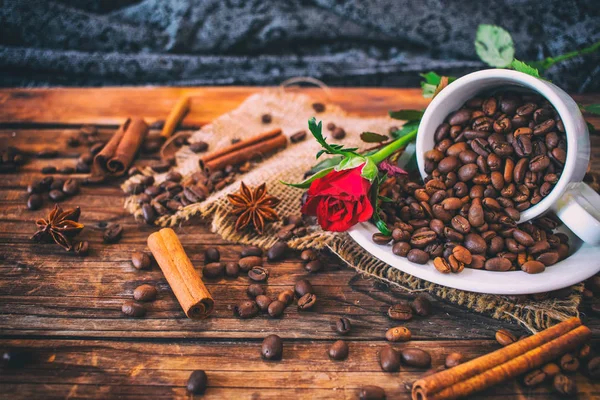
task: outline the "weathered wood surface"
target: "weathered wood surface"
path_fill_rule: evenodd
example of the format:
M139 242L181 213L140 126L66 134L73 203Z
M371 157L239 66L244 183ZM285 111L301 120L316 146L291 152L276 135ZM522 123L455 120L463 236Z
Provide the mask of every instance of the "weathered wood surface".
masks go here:
M292 286L298 279L307 278L314 284L319 301L313 312L300 312L293 306L287 308L283 319L271 319L263 315L247 321L235 318L232 307L246 297L247 278L207 280L207 285L216 301L215 314L205 321L190 321L185 317L159 269L138 272L130 265L131 250L144 250L146 237L156 229L136 222L123 208L123 196L117 183L97 188L84 187L79 195L64 202L65 206L81 205L85 229L80 237L91 242L91 254L84 259L69 255L56 246L33 244L29 239L35 229L34 220L48 212L49 200L41 211L28 211L25 206L27 184L42 176L39 171L44 165L73 165L84 148L69 148L64 144L82 122L103 125L101 135L108 137L116 124L128 115L142 115L151 120L163 119L180 93L193 93L195 97L186 125L199 125L230 109L259 88L139 88L127 89L0 90L0 145L13 145L32 153L48 147L60 150L59 158L48 160L33 159L16 174L0 175L0 348L25 348L33 358L22 368L0 373L0 398L79 398L142 397L161 398L186 397L184 385L192 369L206 369L210 380L206 398L356 398L360 385L375 384L385 388L390 398L408 398L410 385L422 372L405 366L399 373L383 373L379 367L376 354L385 345L384 332L396 324L387 318L386 309L393 303L415 295L361 277L330 257L324 272L308 275L296 254L281 262L268 264L271 274L266 290L272 295ZM413 342L394 347L415 346L431 351L434 366L441 365L446 354L457 350L472 358L498 348L492 336L501 326L523 335L519 326L503 323L433 299L434 315L405 323L413 332ZM332 100L360 115L377 115L398 107L417 108L426 104L417 90L367 89L333 89ZM226 242L211 232L206 224L197 219L176 229L195 266L201 266L205 248L218 245L224 261L236 260L242 246ZM147 317L133 320L120 313L121 301L131 298L134 287L148 281L159 288L159 299L150 305ZM348 361L330 362L325 351L338 337L331 327L333 319L347 315L353 323ZM529 390L516 381L484 392L477 398L548 398L554 396L546 387ZM266 363L260 359L260 341L272 332L285 338L284 360ZM101 238L102 226L110 221L122 224L126 232L118 244L104 245ZM578 379L580 398L600 397L600 388L579 375ZM597 342L600 335L600 320L590 314L588 305L582 307L583 315ZM600 171L600 137L594 136L592 168ZM584 103L600 102L600 96L587 96L577 99ZM144 157L138 164L148 164L157 157ZM599 119L590 119L599 128Z

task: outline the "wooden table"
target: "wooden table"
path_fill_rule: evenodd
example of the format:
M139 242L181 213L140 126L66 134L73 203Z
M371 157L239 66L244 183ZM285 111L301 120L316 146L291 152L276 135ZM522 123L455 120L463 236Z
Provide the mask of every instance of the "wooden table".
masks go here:
M41 177L40 169L51 162L58 166L73 165L82 149L67 147L65 141L82 124L97 124L106 139L126 116L142 116L149 121L164 119L177 99L184 94L193 96L193 106L183 125L196 127L237 106L258 88L139 88L0 90L0 143L13 145L32 153L48 147L61 151L56 160L31 159L17 174L0 175L0 348L15 347L28 349L34 357L23 368L0 372L0 398L98 398L121 397L166 398L186 396L185 385L191 370L204 369L210 378L205 398L356 398L360 386L374 384L385 388L389 398L408 398L410 385L422 372L405 366L399 373L383 373L379 367L377 351L387 344L382 335L395 324L385 316L390 303L413 298L413 294L363 278L331 258L324 272L309 276L296 256L270 266L269 293L292 287L299 278L310 278L320 298L315 311L298 313L295 307L288 307L282 320L262 316L249 320L240 320L233 315L232 306L246 297L247 277L207 283L217 303L213 315L205 321L191 321L185 317L158 267L146 272L134 270L129 259L133 250L146 250L146 237L157 228L136 223L123 208L123 195L117 183L97 188L84 187L79 195L64 202L65 207L80 205L85 229L81 237L91 243L92 253L84 259L69 255L57 246L33 244L29 238L35 230L34 219L46 214L51 204L47 201L43 210L28 211L25 206L27 184ZM405 323L414 334L410 344L430 351L434 366L439 366L450 351L460 351L469 359L499 348L493 333L502 326L520 335L526 331L433 299L434 315ZM333 89L331 99L353 113L370 116L381 115L391 109L424 107L426 103L417 89ZM200 266L205 248L219 245L223 260L235 260L242 246L222 241L199 219L176 229L194 264ZM119 310L123 301L131 298L133 289L144 281L158 286L160 299L150 305L148 315L142 319L125 318ZM326 351L331 343L339 338L331 327L331 321L340 316L349 316L354 327L349 337L350 357L344 362L329 361ZM546 385L533 390L510 381L477 397L547 398L553 396ZM271 332L284 338L284 359L279 362L264 362L260 356L260 341ZM124 238L117 244L102 245L101 228L114 221L125 226ZM578 374L577 381L581 398L600 396L600 387ZM596 342L600 336L600 318L588 316L586 305L581 309L588 325L593 329ZM582 103L600 103L600 95L576 97ZM595 151L600 151L600 137L591 138ZM593 168L600 171L599 157L594 157ZM139 163L149 163L153 159L145 156ZM590 120L600 128L599 118Z

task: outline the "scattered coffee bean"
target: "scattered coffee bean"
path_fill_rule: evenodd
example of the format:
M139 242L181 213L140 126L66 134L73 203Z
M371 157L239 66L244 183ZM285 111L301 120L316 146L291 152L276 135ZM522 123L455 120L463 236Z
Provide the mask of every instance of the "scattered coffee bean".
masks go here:
M268 305L268 309L267 310L269 315L274 318L278 318L282 316L285 309L286 305L287 304L282 301L278 300L274 300Z
M405 342L411 339L411 332L407 327L397 326L399 327L394 327L387 330L385 336L388 341L395 342Z
M561 370L565 373L571 373L577 371L580 365L579 360L570 353L566 353L561 357L560 362L560 366Z
M397 303L389 307L388 312L388 316L394 320L407 321L413 318L413 313L411 307L406 303Z
M336 127L332 132L332 136L334 139L339 140L343 139L346 135L346 133L344 129L340 127Z
M283 259L285 255L288 250L288 246L286 242L284 242L280 241L276 243L268 250L267 255L268 260L273 261L278 261Z
M317 297L313 294L312 293L308 293L298 299L298 308L301 310L307 310L311 309L315 305Z
M359 395L359 400L386 400L386 394L383 388L376 386L372 385L368 385L361 388Z
M282 291L278 296L278 300L284 303L286 306L291 304L293 302L294 298L294 291L290 289L289 289Z
M309 262L304 266L306 271L311 273L315 273L320 271L321 269L322 271L323 266L322 262L319 260L315 260Z
M80 185L79 180L75 179L70 179L66 180L62 188L62 190L65 194L69 196L73 196L79 193L80 187Z
M429 260L429 256L425 251L418 249L411 249L407 254L407 259L412 262L419 264L425 264Z
M38 210L43 205L43 201L42 197L38 194L34 193L29 196L27 202L27 208L30 210Z
M535 369L526 374L523 379L523 383L528 387L533 387L538 385L544 382L548 377L544 371L540 369Z
M258 282L263 282L267 280L269 276L269 271L265 268L257 266L251 269L248 273L248 277L252 280Z
M49 195L50 199L56 202L60 202L66 199L66 195L60 190L51 190L49 193Z
M47 148L49 149L44 149L37 152L37 157L40 158L47 158L45 159L52 158L56 158L58 155L58 151L53 149L51 149Z
M217 279L222 277L225 271L225 264L220 262L213 262L206 264L203 269L202 272L203 277L205 277L209 279Z
M209 263L217 262L220 261L220 253L218 249L213 247L212 247L205 249L204 256L204 262L208 264Z
M300 298L307 294L312 293L314 293L314 290L311 284L308 280L299 280L295 285L294 290L297 297Z
M431 364L431 357L429 353L421 349L415 348L406 348L401 351L401 358L403 363L410 366L422 368L428 368Z
M142 214L145 222L150 225L154 223L156 219L156 213L154 209L151 204L147 203L146 203L142 205Z
M457 352L453 352L449 354L448 355L445 360L445 364L446 368L451 368L456 366L462 363L464 358L462 354Z
M317 260L318 256L317 252L315 250L311 249L308 249L301 252L300 257L302 261L307 262Z
M272 116L269 114L264 114L261 116L261 120L263 124L268 124L272 122Z
M595 356L597 357L594 357L588 361L586 370L592 379L596 380L600 379L600 356Z
M401 354L390 346L386 346L380 351L379 355L379 359L380 365L383 371L388 372L396 372L400 369L401 359Z
M159 173L163 173L168 171L171 167L171 163L166 161L157 163L151 165L151 167L155 172Z
M501 329L496 332L495 336L496 340L500 345L505 346L509 345L517 341L517 339L514 334L504 329Z
M121 238L123 233L123 229L121 225L119 224L111 224L104 230L103 235L103 239L104 243L110 244L113 243L117 243Z
M251 246L243 249L241 253L240 252L240 257L243 258L251 256L254 256L261 257L263 252L261 248L255 246Z
M264 295L266 293L265 292L262 286L258 284L250 284L247 289L247 293L250 297L254 298L260 295Z
M553 384L554 389L560 394L568 396L572 396L576 394L577 390L576 384L572 379L567 376L562 374L559 374L554 377Z
M196 370L191 373L186 386L187 391L191 394L195 394L199 395L205 392L207 387L208 381L205 371L201 370Z
M133 298L137 301L147 302L148 301L154 301L157 296L157 291L155 287L148 284L144 284L139 286L134 290L133 294Z
M74 251L76 255L83 257L87 256L89 252L89 243L86 241L79 241L74 247Z
M191 144L189 147L190 150L195 153L205 152L208 148L208 143L207 143L203 141L199 141Z
M46 166L42 168L41 171L42 174L52 174L57 172L57 168L54 166Z
M334 360L344 360L347 358L349 351L349 347L346 342L342 340L338 340L332 344L328 351L329 357Z
M542 262L531 260L533 261L528 261L524 263L521 267L522 270L529 274L535 274L543 272L545 270L545 266Z
M283 353L283 343L280 337L276 335L268 335L263 341L261 349L261 354L263 359L270 360L281 360Z
M143 317L146 313L146 309L143 305L133 301L129 301L129 300L124 302L121 309L122 313L130 317Z
M65 166L60 169L57 171L61 174L64 174L69 175L67 174L72 174L75 172L75 168L70 166Z
M259 307L255 301L243 301L238 305L234 307L234 310L239 317L243 319L253 318L257 315L259 311Z
M257 267L262 267L263 263L262 258L259 256L248 256L239 260L239 264L240 268L242 271L247 272L251 270L252 268Z
M338 334L342 335L346 335L350 332L352 327L351 323L349 319L345 317L340 317L342 318L338 318L335 322L335 330Z
M240 267L238 263L236 262L227 262L225 266L225 272L226 276L233 278L237 278L239 276L240 272Z
M272 302L271 298L265 295L259 295L257 296L256 296L255 300L258 306L261 311L265 312L267 311L269 306Z
M318 102L316 102L312 104L312 108L318 113L324 112L326 107L325 108L325 104Z
M297 143L306 139L307 133L305 130L301 130L290 136L290 141L293 143Z
M418 295L411 304L412 308L414 311L414 313L420 316L427 316L431 314L431 309L432 307L430 302L427 298L422 295Z
M149 256L145 253L141 252L136 252L132 253L132 263L135 268L139 270L146 270L150 268L151 264L151 260Z

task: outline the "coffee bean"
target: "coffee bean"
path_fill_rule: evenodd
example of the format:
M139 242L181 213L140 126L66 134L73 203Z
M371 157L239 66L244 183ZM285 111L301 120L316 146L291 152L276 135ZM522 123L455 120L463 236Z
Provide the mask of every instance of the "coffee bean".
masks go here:
M455 352L449 353L445 360L445 364L446 368L451 368L456 366L462 363L464 358L464 357L461 353Z
M491 258L486 261L484 266L486 270L495 271L509 271L512 266L512 264L510 260L506 258L500 257L493 257L495 258Z
M293 302L294 298L294 291L290 289L288 289L279 293L278 298L279 301L283 302L286 306L291 304Z
M579 360L570 353L566 353L561 357L560 362L560 367L563 372L568 373L576 372L580 365Z
M422 295L418 295L413 301L411 305L413 310L414 310L414 313L420 316L427 316L431 314L431 309L432 307L430 302L427 298Z
M74 246L74 250L75 254L79 256L84 257L89 253L89 243L86 241L80 241Z
M104 230L103 235L103 239L104 243L110 244L113 243L117 243L121 238L123 233L123 229L121 225L117 224L111 224Z
M247 256L245 257L240 259L238 263L239 263L240 269L245 272L249 272L252 268L257 267L262 267L263 263L262 258L259 256Z
M554 377L553 384L554 389L559 393L563 395L570 396L574 396L577 392L577 388L575 382L570 378L563 374L559 374Z
M263 341L261 349L261 354L263 359L268 360L281 360L283 353L283 343L280 337L274 334L266 337Z
M188 393L193 394L198 394L198 395L202 394L206 391L208 380L205 371L201 370L196 370L191 373L186 386Z
M131 317L143 317L146 313L146 309L143 305L133 301L128 300L123 303L122 306L121 310L124 315Z
M346 133L344 129L340 127L336 127L332 132L332 136L334 139L339 140L343 139L346 135Z
M234 307L234 310L239 317L243 319L253 318L257 315L259 311L259 307L255 301L248 301L250 300L242 302L238 305Z
M263 282L267 280L269 276L269 271L265 268L257 266L255 266L249 271L248 272L248 277L252 280L258 282Z
M404 257L407 257L408 254L411 249L411 247L409 243L403 242L398 242L393 245L392 250L393 254ZM426 260L423 262L425 263L428 261Z
M323 265L321 261L319 260L313 260L315 261L311 261L306 264L305 265L305 270L311 273L315 273L319 271L323 268Z
M390 346L386 346L380 351L379 355L379 359L380 365L383 371L388 372L396 372L400 369L401 359L401 354Z
M442 257L436 257L433 262L434 266L436 269L438 271L445 274L452 272L452 269L450 265L447 260Z
M429 353L421 349L415 348L406 348L401 351L401 359L404 364L415 367L422 368L428 368L431 364L431 357Z
M540 254L536 257L536 261L540 262L546 266L550 266L558 262L561 258L561 257L558 251L551 251Z
M295 293L298 298L300 298L307 294L312 293L314 293L314 290L311 284L308 280L301 280L297 282L296 283L294 289Z
M529 274L534 274L543 272L545 269L545 265L541 262L532 260L532 261L525 262L521 267L522 270Z
M407 321L413 318L413 312L410 306L406 303L396 303L389 307L388 312L388 316L393 320Z
M220 261L220 253L218 249L213 247L210 247L205 250L204 255L204 261L206 264Z
M243 249L240 254L240 257L243 258L251 256L256 256L261 257L263 252L261 248L255 246L251 246Z
M33 194L29 195L27 202L27 208L30 210L35 210L39 209L43 205L43 201L42 197L38 194Z
M209 147L208 143L207 143L203 141L199 141L191 144L190 144L189 148L192 152L196 153L205 152L208 148Z
M57 168L54 166L46 166L42 168L41 171L42 174L52 174L57 172Z
M256 296L255 300L258 306L261 311L265 312L267 311L269 306L272 302L271 298L265 295L261 294L261 295Z
M352 327L349 319L345 317L341 317L335 321L335 330L338 334L343 335L345 335L349 333Z
M395 342L405 342L411 339L411 331L405 327L400 326L392 328L387 330L385 336L388 341Z
M64 200L66 197L65 193L64 193L60 190L51 190L49 193L49 195L50 199L56 202L60 202Z
M316 260L318 256L316 251L312 249L308 249L303 251L302 252L300 255L301 260L307 262Z
M286 305L287 304L282 301L278 300L275 300L270 303L268 307L268 313L271 317L276 318L278 318L282 316L285 309Z
M136 252L132 253L132 263L135 268L139 270L146 270L150 268L151 264L151 260L149 256L145 253L141 252Z
M587 372L590 376L592 379L596 380L600 379L600 356L596 356L589 360L587 364L587 369L586 367Z
M338 340L332 344L328 351L329 357L334 360L344 360L348 357L349 349L348 344L342 340Z
M68 179L64 184L62 188L62 190L66 195L71 196L76 195L78 192L79 194L80 186L79 180L75 179Z
M320 113L325 111L325 104L317 102L316 102L312 104L312 108L313 108L315 112Z
M154 301L157 296L157 291L155 287L148 284L144 284L139 286L134 290L133 294L133 298L137 301L144 301L142 302L150 301Z
M145 222L150 225L154 223L156 219L156 213L153 207L148 203L146 203L142 205L142 214Z
M316 295L315 295L311 293L307 293L298 299L298 308L301 310L307 310L313 308L316 302Z
M285 256L287 252L288 248L288 246L286 242L278 241L280 242L277 242L268 250L267 255L268 260L273 261L277 261L282 260Z
M359 400L386 400L386 395L385 391L381 387L370 385L361 388L359 395Z
M293 143L297 143L304 140L306 138L307 134L308 133L304 130L300 130L302 131L299 131L290 136L290 141Z
M519 243L527 247L532 246L536 243L535 242L531 235L519 229L515 229L513 232L513 238Z
M225 272L226 276L233 278L237 278L239 276L240 272L240 267L238 263L236 262L229 262L225 264Z
M261 285L257 284L250 284L247 289L247 293L250 297L254 298L260 295L264 295L266 293L265 292Z
M524 376L523 381L525 385L529 387L533 387L538 385L544 382L548 377L544 371L540 369L536 369L532 371L531 371Z
M218 262L212 262L205 265L202 271L203 277L205 277L209 279L215 279L220 278L224 275L225 267L224 263Z
M379 245L385 245L389 243L392 239L392 237L390 236L385 235L379 232L372 234L372 241Z
M509 345L517 341L517 338L510 332L504 329L499 329L495 334L496 341L500 344L500 345L505 346Z
M429 256L425 251L418 249L412 249L408 252L407 257L407 259L412 262L419 264L425 264L429 260Z

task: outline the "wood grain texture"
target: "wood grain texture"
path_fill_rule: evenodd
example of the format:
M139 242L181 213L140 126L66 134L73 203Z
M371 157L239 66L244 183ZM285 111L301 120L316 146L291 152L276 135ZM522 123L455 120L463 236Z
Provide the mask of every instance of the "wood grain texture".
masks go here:
M186 398L185 384L192 369L205 369L210 377L206 398L356 398L360 386L372 383L386 388L389 398L409 398L409 385L423 372L406 366L398 373L383 373L378 366L377 352L387 344L383 338L386 330L396 324L385 315L390 304L414 298L415 294L359 276L328 255L324 272L307 274L296 253L277 263L264 263L272 274L265 286L270 296L292 287L298 279L311 279L319 299L313 312L300 312L294 305L287 308L282 319L272 319L264 314L250 320L240 320L234 315L233 306L246 298L248 278L205 280L216 302L214 314L206 321L187 320L157 265L147 272L133 269L130 259L132 250L146 251L146 238L157 229L137 222L123 209L123 196L117 181L103 187L84 187L79 195L64 202L64 206L82 206L82 221L86 226L80 237L91 242L91 253L86 259L69 255L57 246L32 243L29 238L35 230L34 220L48 212L52 203L46 199L43 210L28 211L25 206L27 185L43 176L39 171L44 165L73 166L85 147L67 148L66 139L78 132L75 125L86 123L101 124L100 137L109 138L116 125L129 115L144 116L150 121L164 118L181 93L192 94L192 109L184 124L199 125L236 106L258 88L117 88L112 89L0 90L0 145L14 145L31 154L46 148L59 150L58 158L50 160L33 159L16 174L0 175L0 348L25 348L32 357L24 367L0 372L0 398ZM441 365L447 353L457 350L472 358L499 348L493 339L496 329L506 328L521 336L523 329L432 299L434 310L432 316L416 318L404 324L412 330L414 340L394 347L416 346L431 351L434 366ZM332 99L347 109L362 115L380 115L395 108L422 108L426 104L417 90L377 89L334 89ZM212 232L204 221L195 219L175 229L196 269L203 265L203 252L207 247L218 246L224 261L236 261L243 246L226 242ZM143 319L125 318L119 310L123 301L130 298L135 287L143 283L155 284L160 294ZM340 337L332 329L333 320L346 315L353 323L348 361L332 362L325 353L329 345ZM546 385L532 390L515 381L482 393L475 398L555 398ZM271 332L284 337L284 359L278 363L260 360L260 341ZM102 243L102 228L115 221L126 228L121 242L107 246ZM580 398L600 397L600 386L577 376ZM592 315L586 303L581 313L594 333L594 344L600 340L600 319ZM592 170L600 171L600 136L593 137ZM158 157L145 155L136 164L147 165ZM599 95L579 98L584 103L599 102ZM309 90L310 94L319 95L321 91ZM591 120L599 128L600 119Z

